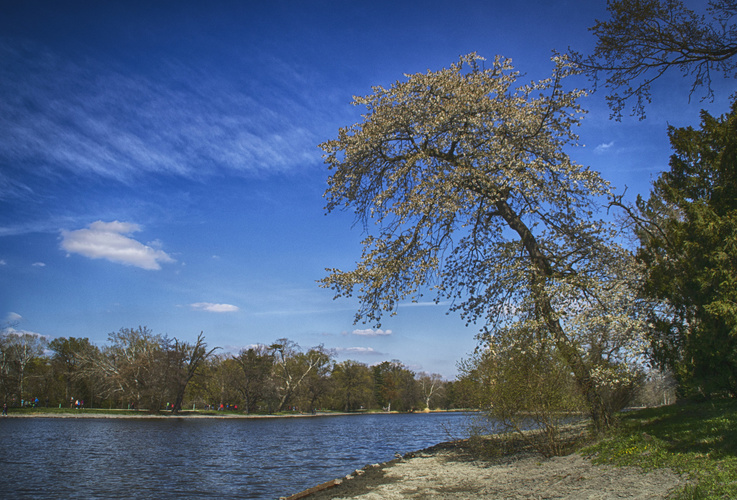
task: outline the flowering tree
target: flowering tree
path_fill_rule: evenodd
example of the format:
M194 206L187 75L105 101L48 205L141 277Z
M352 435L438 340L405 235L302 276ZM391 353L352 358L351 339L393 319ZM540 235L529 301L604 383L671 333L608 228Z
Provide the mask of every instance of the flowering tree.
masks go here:
M352 208L367 232L361 261L350 272L332 268L321 284L334 290L337 296L351 296L356 289L361 303L355 320L367 319L379 323L383 313L395 311L400 300L419 300L428 284L437 290L437 300L448 298L468 322L483 321L482 341L496 334L513 334L519 321L535 321L534 329L550 341L573 373L597 427L607 427L612 419L601 380L611 378L598 360L608 356L617 365L624 363L634 329L612 332L621 319L634 317L628 305L616 300L611 308L598 297L619 287L628 272L611 273L616 266L624 272L629 255L611 243L608 227L592 218L596 197L608 194L608 184L595 172L573 163L563 149L578 139L572 131L583 113L576 100L585 94L582 90L565 90L562 83L573 71L565 57L555 57L552 77L513 88L518 78L509 61L498 56L491 64L472 53L447 69L412 75L388 88L374 87L371 95L354 98L354 104L368 108L362 122L340 130L337 138L321 145L332 173L326 194L328 211ZM598 309L585 322L587 308L594 303ZM602 310L606 310L610 320L602 323Z

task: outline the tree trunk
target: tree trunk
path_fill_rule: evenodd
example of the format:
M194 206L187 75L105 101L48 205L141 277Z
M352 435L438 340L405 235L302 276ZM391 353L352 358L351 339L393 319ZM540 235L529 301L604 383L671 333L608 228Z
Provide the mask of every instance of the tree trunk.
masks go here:
M545 290L545 279L553 277L554 273L547 257L539 246L534 235L505 199L495 203L498 213L505 221L520 237L522 243L533 265L533 274L532 293L539 318L544 320L547 327L555 340L557 348L573 372L577 384L587 402L590 415L597 431L601 431L610 427L612 423L612 414L605 404L592 379L589 370L586 366L580 354L570 342L568 337L562 327L552 304L551 298Z

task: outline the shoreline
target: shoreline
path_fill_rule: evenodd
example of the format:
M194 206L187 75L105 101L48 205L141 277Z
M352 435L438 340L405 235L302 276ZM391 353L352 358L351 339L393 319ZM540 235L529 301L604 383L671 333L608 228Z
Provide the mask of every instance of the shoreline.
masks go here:
M190 409L178 414L167 413L149 413L144 411L128 410L118 410L122 412L130 411L130 414L122 413L95 413L99 411L110 411L108 410L86 409L67 412L41 412L19 413L11 411L1 418L79 418L83 419L90 418L149 419L263 419L286 418L316 418L336 416L396 415L400 414L415 415L424 415L440 413L470 413L475 410L434 410L427 412L325 412L292 414L242 414L236 413L220 414L192 414Z
M530 498L665 499L671 492L687 483L687 479L668 469L657 469L646 472L639 468L592 464L591 459L575 452L568 455L546 458L533 451L517 451L489 459L474 457L464 446L465 440L443 443L378 464L368 465L343 477L328 481L303 491L280 497L279 500L333 500L344 499L377 500L423 499L458 500L472 498L488 500L502 498L517 499Z
M468 439L441 443L382 463L374 463L301 491L284 491L279 500L326 500L349 499L367 500L418 499L432 498L441 500L517 498L590 498L607 499L624 498L647 499L664 499L675 489L687 483L687 478L667 469L658 469L646 472L639 468L592 464L591 457L584 457L577 451L565 456L548 458L528 449L514 448L511 452L488 458L474 456ZM218 419L225 420L299 418L319 418L332 416L377 415L391 415L399 412L290 414L282 415L153 414L143 413L99 413L88 409L66 412L9 413L9 418L132 419L172 419L179 420Z

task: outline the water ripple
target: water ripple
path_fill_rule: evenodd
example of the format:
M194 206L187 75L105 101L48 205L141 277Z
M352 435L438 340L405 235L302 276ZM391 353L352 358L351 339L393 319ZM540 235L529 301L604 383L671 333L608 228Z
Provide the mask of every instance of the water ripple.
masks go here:
M461 435L465 416L461 414L385 414L291 419L70 419L36 418L3 419L0 424L0 491L9 498L208 498L223 496L253 499L276 498L349 473L367 464L391 460L395 454L418 450L449 439L446 428L450 427Z

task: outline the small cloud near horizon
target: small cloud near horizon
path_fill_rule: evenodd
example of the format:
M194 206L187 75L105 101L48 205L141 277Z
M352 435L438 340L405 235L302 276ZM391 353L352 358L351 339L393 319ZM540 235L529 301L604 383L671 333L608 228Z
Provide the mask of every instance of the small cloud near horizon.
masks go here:
M229 304L221 304L205 302L200 302L198 303L193 303L189 305L191 309L201 311L211 312L218 313L235 312L239 310L237 306Z
M75 253L93 259L105 259L112 262L141 268L147 270L157 270L162 269L160 263L170 263L176 261L162 250L154 247L162 246L157 239L148 246L128 236L131 233L141 231L140 225L132 223L116 221L111 222L95 221L86 228L72 231L61 230L62 239L61 248L70 254Z
M392 335L392 330L386 330L376 329L378 330L370 329L356 329L351 332L352 335L365 336L370 337L381 336L385 336Z
M344 348L335 348L334 351L339 354L345 354L352 355L350 354L363 355L384 355L380 352L379 352L372 348L368 347L346 347Z
M27 335L44 339L48 340L52 337L50 335L46 335L26 330L18 330L12 327L8 327L4 329L3 328L3 332L8 335L14 335L19 337Z
M251 348L255 349L266 344L248 344L244 345L240 344L237 345L233 344L226 344L218 347L221 353L226 354L238 355L242 351L246 351Z

